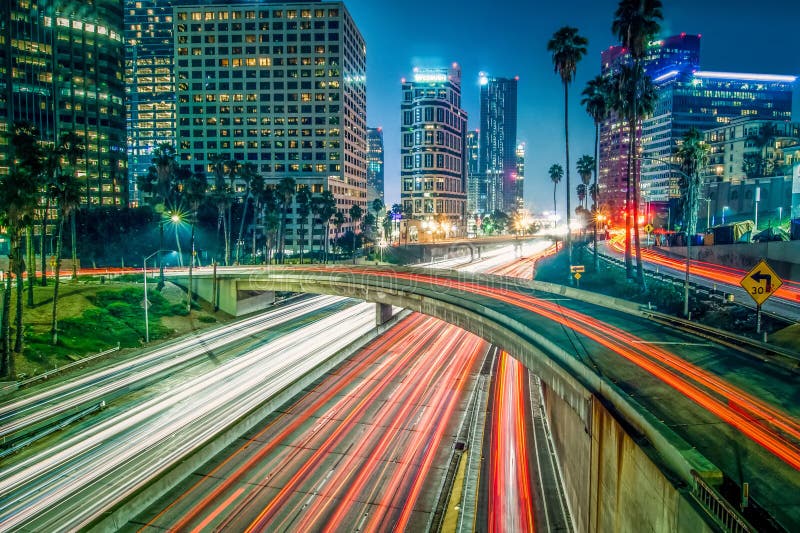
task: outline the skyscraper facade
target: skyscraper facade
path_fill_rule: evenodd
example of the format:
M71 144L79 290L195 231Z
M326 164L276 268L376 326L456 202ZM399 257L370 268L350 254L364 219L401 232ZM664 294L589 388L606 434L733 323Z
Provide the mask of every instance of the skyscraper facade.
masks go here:
M653 114L644 119L635 134L640 138L641 154L633 165L634 176L640 176L642 203L663 204L680 196L679 186L680 176L672 159L682 136L692 127L703 131L727 124L740 116L776 120L791 120L792 88L796 77L705 71L700 70L700 36L685 33L649 43L648 52L643 62L645 72L653 81L657 96ZM627 155L629 143L629 129L612 113L601 125L600 168L601 203L613 222L623 222L625 210ZM623 47L613 46L601 53L603 75L612 76L621 65L630 60L629 54Z
M372 195L376 198L384 199L384 148L382 127L376 128L367 128L367 135L368 144L367 157L367 178L368 196Z
M429 222L434 222L445 228L448 235L464 235L467 194L467 180L466 135L467 113L461 106L461 70L455 63L450 69L415 70L413 80L402 82L401 127L402 144L401 153L402 164L401 171L403 212L408 218Z
M343 2L308 2L288 3L253 3L181 5L175 8L175 70L177 93L177 135L180 160L191 165L193 171L213 175L212 160L219 154L240 163L252 162L268 184L277 184L283 177L293 178L298 186L307 186L315 196L329 189L346 219L342 229L358 230L347 213L353 204L367 211L366 56L365 42ZM296 227L300 221L294 208L288 213L286 249L298 247ZM322 229L314 230L312 243L322 242ZM244 183L238 183L236 189L244 192ZM194 42L199 35L203 42Z
M477 207L479 199L479 167L478 163L479 159L479 139L480 135L479 130L472 130L467 132L466 137L467 163L467 213L474 216L477 212ZM485 195L485 187L484 189L484 197Z
M482 214L488 214L498 210L509 213L516 209L516 163L517 95L518 78L496 78L480 74L480 125L479 172L486 184L486 202L478 201L477 211Z
M621 223L624 219L625 204L627 191L627 160L630 141L628 127L615 112L611 112L601 124L600 135L600 158L598 183L600 190L601 208L613 223ZM699 67L700 49L700 35L680 34L649 43L643 65L646 74L655 80L666 73L674 71L690 73ZM601 52L601 74L605 77L609 77L617 73L622 65L630 61L629 51L621 46L612 46ZM638 174L642 166L638 160L633 170ZM660 118L658 124L669 124L669 119ZM636 130L637 138L642 139L641 127Z
M126 177L124 91L123 71L122 0L97 0L93 2L26 0L6 0L0 3L0 28L3 45L0 49L0 130L10 132L15 122L26 121L36 126L44 142L56 143L66 132L75 131L86 151L78 160L76 175L81 187L81 198L84 205L126 205L128 197ZM0 173L7 173L9 168L9 145L3 142L0 146Z
M518 212L524 209L524 185L525 167L526 145L524 142L518 144L516 150L516 161L515 200L515 208Z
M679 186L680 176L669 162L684 134L694 127L703 132L729 123L733 120L743 117L784 121L791 121L793 76L775 76L769 75L704 71L684 72L676 69L654 78L657 90L657 100L654 114L643 121L642 130L642 163L641 186L643 201L664 202L680 196Z
M140 200L136 183L137 176L146 175L151 164L154 149L161 143L175 144L176 109L174 76L173 15L172 0L125 0L124 25L125 47L125 64L128 176L131 205L138 204ZM199 45L204 37L198 34L180 36L185 43L191 40Z

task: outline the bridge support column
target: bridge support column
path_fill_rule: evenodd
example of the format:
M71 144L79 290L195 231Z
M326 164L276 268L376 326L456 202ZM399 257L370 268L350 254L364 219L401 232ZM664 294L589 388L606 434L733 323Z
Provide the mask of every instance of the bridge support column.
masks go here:
M376 303L376 325L380 326L384 324L389 321L392 317L392 305L380 303Z

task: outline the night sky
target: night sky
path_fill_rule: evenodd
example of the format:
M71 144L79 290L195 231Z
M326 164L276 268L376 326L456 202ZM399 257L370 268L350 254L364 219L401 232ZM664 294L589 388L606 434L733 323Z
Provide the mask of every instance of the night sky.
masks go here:
M546 171L555 161L564 164L563 129L563 93L559 77L554 72L546 44L554 32L563 25L576 26L589 41L588 53L578 66L577 79L570 88L570 114L571 162L584 153L593 154L594 126L580 104L580 94L588 80L600 72L600 51L616 42L610 29L617 0L490 0L344 0L367 42L368 125L384 128L386 204L399 202L400 150L400 79L411 76L413 67L445 67L456 61L462 66L462 103L469 114L468 129L479 127L479 97L478 74L481 70L498 77L519 76L518 140L527 142L525 197L527 207L535 211L546 210L552 200L552 187ZM684 32L701 34L701 67L705 70L800 75L800 0L664 0L663 36ZM797 89L795 93L795 120L800 109Z

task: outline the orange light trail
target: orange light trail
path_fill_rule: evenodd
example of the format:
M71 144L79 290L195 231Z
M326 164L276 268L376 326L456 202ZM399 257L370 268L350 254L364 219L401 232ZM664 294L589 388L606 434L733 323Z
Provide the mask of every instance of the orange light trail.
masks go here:
M744 270L698 260L692 259L690 265L690 274L699 277L720 283L738 287L742 279L749 272ZM673 258L653 249L641 248L642 260L665 267L681 271L685 271L686 260ZM800 283L790 280L782 280L783 284L778 290L774 292L774 296L791 302L800 302ZM619 240L615 238L609 241L609 246L618 252L625 252Z
M397 278L460 290L492 298L527 310L566 326L592 339L657 377L744 434L751 439L794 468L800 470L800 447L788 442L778 431L753 423L752 418L759 419L796 437L800 428L798 421L715 376L661 348L640 343L640 339L618 328L607 325L585 314L562 307L551 302L510 290L486 287L476 283L458 281L426 274L416 274L369 269L322 268L305 267L292 269L296 271L345 272ZM723 397L721 401L688 382L686 378L696 381ZM731 410L727 405L727 401L733 401L750 412L750 417Z

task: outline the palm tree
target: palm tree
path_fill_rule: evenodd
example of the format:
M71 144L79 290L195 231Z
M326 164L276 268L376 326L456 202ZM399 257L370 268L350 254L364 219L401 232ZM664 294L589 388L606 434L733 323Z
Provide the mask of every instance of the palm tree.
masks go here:
M561 165L556 163L551 166L548 172L551 180L554 185L554 217L557 212L557 186L560 182L564 175L564 171Z
M261 227L263 233L263 213L262 200L265 190L266 182L261 175L256 174L250 182L250 192L254 206L251 255L251 264L256 264L257 250L257 229ZM261 226L259 226L259 219L261 222Z
M631 260L630 230L633 225L634 240L637 263L637 281L644 290L643 267L641 263L641 253L638 216L639 210L639 182L637 175L636 141L638 121L653 112L656 98L655 90L650 77L646 75L640 66L623 65L615 76L616 90L613 94L611 102L612 107L628 124L629 147L626 183L626 273L629 278L633 277Z
M229 197L226 206L227 208L224 214L227 218L225 225L227 229L225 233L226 250L225 261L226 265L229 265L231 261L231 242L233 234L232 206L237 201L236 180L240 178L243 168L241 164L234 159L229 159L226 163L227 176L228 182L227 190Z
M56 181L54 186L53 193L57 208L55 267L54 291L51 321L51 344L56 345L58 341L58 310L63 237L65 219L74 220L74 212L81 203L81 194L80 185L74 174L74 167L70 166L68 172L61 172L59 166L59 171L56 175Z
M633 122L633 129L630 130L628 172L629 176L637 166L633 162L636 152L636 128L638 120L643 116L639 111L647 107L638 104L638 99L646 94L646 83L640 83L649 80L641 66L648 44L660 32L660 25L658 21L663 19L661 0L621 0L616 11L611 31L620 39L622 46L628 49L633 62L633 67L627 74L633 78L626 82L624 73L620 72L621 90L625 84L633 91L623 90L628 99L628 120ZM638 217L639 205L639 180L634 175L632 180L633 192L633 203L628 202L626 206L627 219L632 218L637 262L637 281L643 290L645 286L641 254ZM630 276L629 252L626 256L626 271ZM626 235L626 253L629 249L630 231ZM630 225L626 221L626 229Z
M298 235L300 251L300 264L303 264L303 258L305 235L305 230L306 222L311 212L311 201L312 197L310 189L307 185L302 185L298 187L295 197L295 200L297 207L296 213L298 218L299 227L299 231Z
M577 28L566 26L557 30L547 45L547 50L551 52L554 70L561 78L564 90L564 115L565 137L566 173L566 195L567 223L568 229L571 215L570 202L571 191L570 178L568 112L568 88L575 76L577 64L587 52L588 40L579 34ZM571 230L567 230L567 244L569 265L571 268L572 262ZM568 278L572 284L571 272L568 272Z
M584 186L584 199L587 193L589 184L590 184L593 172L595 168L595 159L589 155L583 155L577 162L577 170L582 182L581 184ZM583 208L588 208L588 206L584 204Z
M333 221L336 228L336 236L335 238L336 242L336 246L338 250L338 253L341 253L341 248L339 240L342 226L343 226L345 219L344 213L341 210L337 210L333 216Z
M217 249L216 254L218 257L219 251L219 233L222 229L225 247L224 260L227 266L229 259L230 245L227 216L229 206L232 202L232 196L233 192L226 181L226 177L228 170L230 161L223 154L216 154L210 158L214 176L214 187L210 197L217 209Z
M236 255L236 263L240 263L240 254L242 246L244 245L243 236L244 227L247 214L248 205L252 197L252 192L251 188L254 179L258 177L257 167L252 163L248 162L242 165L239 177L245 184L245 194L243 202L244 204L243 211L241 216L240 225L237 242Z
M385 208L385 204L381 198L375 198L372 203L371 207L375 214L376 228L376 232L378 232L377 222L380 217L380 212Z
M579 200L579 206L581 209L585 209L584 204L585 199L586 201L587 193L587 185L583 183L579 183L576 187L576 193Z
M778 134L777 128L774 124L766 123L760 128L756 134L748 136L747 141L759 149L759 153L753 154L749 153L744 156L743 171L746 173L747 177L752 179L774 175L775 167L774 158L769 158L766 149L773 144L775 138Z
M193 271L195 260L195 231L197 220L197 211L200 205L205 198L208 185L207 181L204 175L200 173L193 173L188 166L182 166L177 168L176 174L177 188L181 204L187 205L190 211L189 215L191 231L190 232L190 251L188 279L187 302L187 311L191 311L193 281ZM177 225L176 227L176 241L177 239Z
M16 337L13 351L21 354L23 337L22 318L23 272L25 264L22 246L22 231L32 223L38 201L39 181L43 166L43 155L38 140L38 130L33 124L26 122L19 122L14 124L10 138L11 156L9 160L9 173L0 180L0 225L5 226L9 237L9 267L16 277L16 312L15 323ZM11 285L10 276L4 296L3 331L3 348L2 365L3 373L12 378L16 377L14 359L9 350L10 332L9 318Z
M582 93L584 97L581 102L595 123L595 140L594 151L595 155L594 179L590 192L594 206L593 211L594 215L593 234L593 253L595 270L599 269L599 257L597 247L597 216L599 212L599 188L598 184L599 142L600 124L607 118L609 111L610 90L608 79L600 75L590 80Z
M681 180L681 196L683 201L685 217L687 221L687 238L696 232L701 177L700 170L705 163L710 147L704 142L702 133L695 128L691 128L683 137L675 153L679 160L682 169L685 174Z
M43 167L44 189L45 206L41 220L40 235L41 278L41 286L47 287L47 261L45 243L46 245L47 229L52 203L56 198L55 194L58 174L61 172L61 159L63 152L60 143L54 143L45 149Z
M72 176L75 176L77 168L77 162L79 158L83 157L85 150L83 140L73 129L62 136L61 143L64 155L67 161ZM77 243L76 220L76 212L80 205L79 201L70 211L71 252L72 264L72 280L77 279Z
M177 168L175 147L169 143L160 143L154 150L151 164L146 174L137 178L138 186L141 191L150 195L150 202L157 211L163 213L166 205L173 202L176 191L176 176ZM159 220L159 251L158 255L159 271L159 288L164 286L164 267L162 259L162 250L164 246L163 232L165 219Z
M281 262L285 264L285 257L286 221L288 208L291 204L296 190L296 184L294 179L290 177L284 177L279 183L277 189L278 195L281 205L281 212L279 242L278 244L279 248L278 252L281 257Z
M330 225L331 219L338 212L336 206L336 200L333 194L330 190L325 190L318 198L318 214L324 226L324 235L323 240L324 254L324 262L327 263L328 259Z
M357 237L356 232L359 222L363 216L363 210L358 204L354 204L349 208L349 213L353 226L353 262L355 265L356 259L356 241Z

